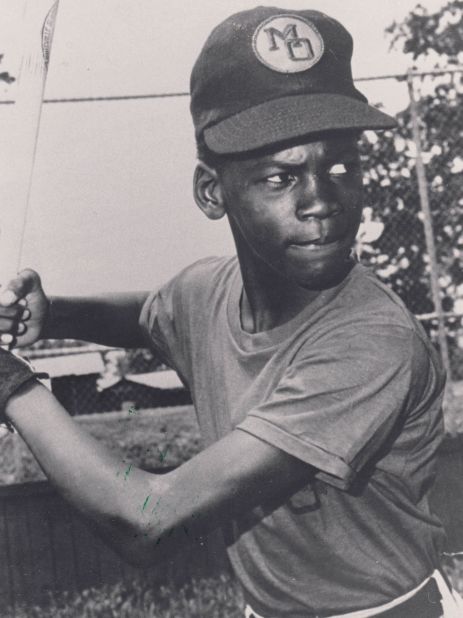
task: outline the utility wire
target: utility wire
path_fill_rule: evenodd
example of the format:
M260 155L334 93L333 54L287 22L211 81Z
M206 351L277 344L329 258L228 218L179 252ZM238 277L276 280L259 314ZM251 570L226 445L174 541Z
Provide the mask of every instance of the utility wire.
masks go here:
M44 99L44 103L50 104L63 103L83 103L90 102L115 101L153 99L184 97L190 96L190 92L182 92L153 93L149 94L125 95L86 97L56 98ZM354 79L355 82L359 82L376 81L389 79L406 80L408 75L415 77L422 77L436 75L463 73L463 67L454 67L452 68L438 69L426 71L417 71L413 70L408 73L402 74L394 74L375 76L367 76ZM14 100L0 100L0 105L9 105L14 104Z
M129 95L102 96L96 97L83 97L61 98L44 99L43 103L74 103L89 102L112 101L135 100L148 99L172 98L189 96L189 92L176 92L171 93L159 93L151 94ZM0 102L0 104L14 104L14 100L5 100Z

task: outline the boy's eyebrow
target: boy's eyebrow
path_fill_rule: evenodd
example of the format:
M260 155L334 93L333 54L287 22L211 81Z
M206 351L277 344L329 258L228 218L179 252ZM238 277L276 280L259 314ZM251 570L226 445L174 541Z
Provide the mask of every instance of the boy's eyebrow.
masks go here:
M254 161L247 161L247 169L251 172L256 171L273 166L286 169L297 169L303 167L307 160L291 161L284 159L279 159L278 156L279 152ZM329 161L349 155L358 156L359 152L356 144L343 144L345 145L328 147L324 151L322 157Z
M295 169L303 167L305 164L305 162L292 162L285 160L285 161L274 159L270 159L256 162L250 165L251 166L247 169L251 172L273 167L285 169Z

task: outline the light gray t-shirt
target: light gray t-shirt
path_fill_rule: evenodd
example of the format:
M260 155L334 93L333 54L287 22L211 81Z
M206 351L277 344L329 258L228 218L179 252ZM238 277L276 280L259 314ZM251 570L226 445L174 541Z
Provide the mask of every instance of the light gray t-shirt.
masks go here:
M176 369L191 392L203 437L209 445L235 428L248 432L317 468L314 480L280 505L254 509L227 527L229 557L249 603L261 615L297 618L344 613L383 604L415 587L438 565L444 536L439 520L429 512L427 495L434 477L435 454L442 437L441 399L445 380L439 361L422 328L395 295L364 267L356 264L342 284L323 292L290 322L266 332L251 334L242 331L239 310L242 282L237 258L209 258L192 265L147 299L140 319L150 342L165 361Z

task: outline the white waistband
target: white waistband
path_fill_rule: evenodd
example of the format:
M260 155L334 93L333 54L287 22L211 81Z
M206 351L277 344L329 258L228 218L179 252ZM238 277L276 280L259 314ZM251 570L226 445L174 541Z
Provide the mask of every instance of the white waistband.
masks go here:
M449 589L444 579L439 571L435 570L432 575L419 584L416 588L386 604L365 610L335 615L329 618L369 618L397 606L411 598L433 578L436 582L442 597L442 603L444 612L443 616L446 618L462 618L463 614L463 602L457 593ZM253 616L256 618L265 618L256 612L248 605L245 609L245 618L249 618Z

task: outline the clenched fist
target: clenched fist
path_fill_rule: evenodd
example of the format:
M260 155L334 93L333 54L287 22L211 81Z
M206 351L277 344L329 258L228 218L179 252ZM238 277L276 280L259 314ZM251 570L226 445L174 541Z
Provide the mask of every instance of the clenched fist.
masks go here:
M49 312L49 302L43 290L40 277L34 270L25 269L7 284L0 289L0 343L24 347L32 344L40 338Z

